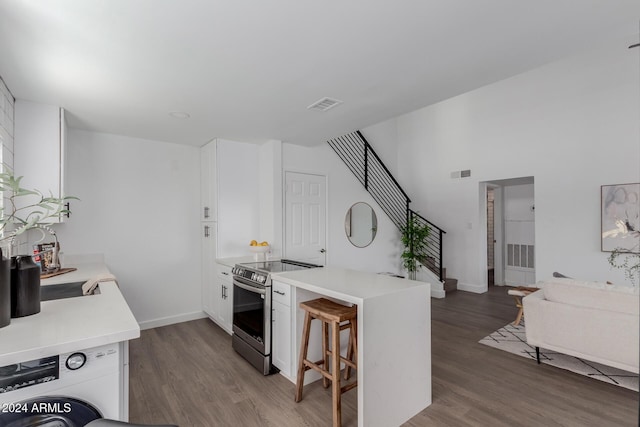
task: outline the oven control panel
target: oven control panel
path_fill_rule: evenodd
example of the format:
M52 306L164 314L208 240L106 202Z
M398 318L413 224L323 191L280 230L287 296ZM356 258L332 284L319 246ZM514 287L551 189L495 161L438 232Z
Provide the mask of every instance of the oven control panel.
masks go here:
M257 272L237 265L232 269L232 274L235 276L242 277L263 285L266 284L268 276L267 274L261 272Z

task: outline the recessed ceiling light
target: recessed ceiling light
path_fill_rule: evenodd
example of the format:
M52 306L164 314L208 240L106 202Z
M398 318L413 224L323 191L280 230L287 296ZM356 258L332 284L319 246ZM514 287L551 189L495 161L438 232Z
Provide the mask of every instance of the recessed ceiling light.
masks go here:
M176 111L172 111L174 112L170 112L169 115L174 118L181 119L186 119L190 118L190 114L186 112Z
M325 97L321 99L308 106L307 109L314 110L322 111L326 111L342 103L343 101L331 98Z

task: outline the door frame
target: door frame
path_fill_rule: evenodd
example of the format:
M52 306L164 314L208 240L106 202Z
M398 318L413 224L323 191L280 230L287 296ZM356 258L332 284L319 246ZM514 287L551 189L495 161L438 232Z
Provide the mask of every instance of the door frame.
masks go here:
M481 281L484 291L488 290L487 247L486 243L487 239L487 193L488 189L494 189L494 240L496 240L494 248L494 284L497 286L506 286L505 277L505 269L506 265L505 254L505 228L504 205L504 188L513 185L533 184L535 192L535 176L525 176L516 178L502 179L480 182L479 188L480 216L479 220L480 228L480 238L484 242L480 245Z

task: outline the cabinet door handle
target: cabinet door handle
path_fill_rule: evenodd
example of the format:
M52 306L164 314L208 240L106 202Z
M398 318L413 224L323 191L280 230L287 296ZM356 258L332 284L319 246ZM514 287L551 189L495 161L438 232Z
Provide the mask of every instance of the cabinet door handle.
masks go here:
M204 218L209 218L210 214L209 215L210 209L209 207L204 207Z
M229 273L225 271L224 271L222 273L223 275L227 275L228 277Z
M274 290L273 292L280 295L285 296L286 294L285 292L277 291L279 290Z
M70 202L64 203L65 211L64 215L68 218L70 218Z
M207 225L205 225L204 228L204 237L210 237L210 227Z

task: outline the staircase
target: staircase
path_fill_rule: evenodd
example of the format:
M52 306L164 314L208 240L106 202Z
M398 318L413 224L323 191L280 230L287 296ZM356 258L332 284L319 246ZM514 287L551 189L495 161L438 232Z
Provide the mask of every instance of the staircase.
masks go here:
M401 230L413 217L422 225L427 224L430 230L427 240L428 246L425 257L420 260L421 264L437 276L440 282L445 282L445 269L443 268L442 251L443 236L446 232L432 223L409 207L411 201L407 195L359 130L327 141L331 147L343 161L397 227Z

